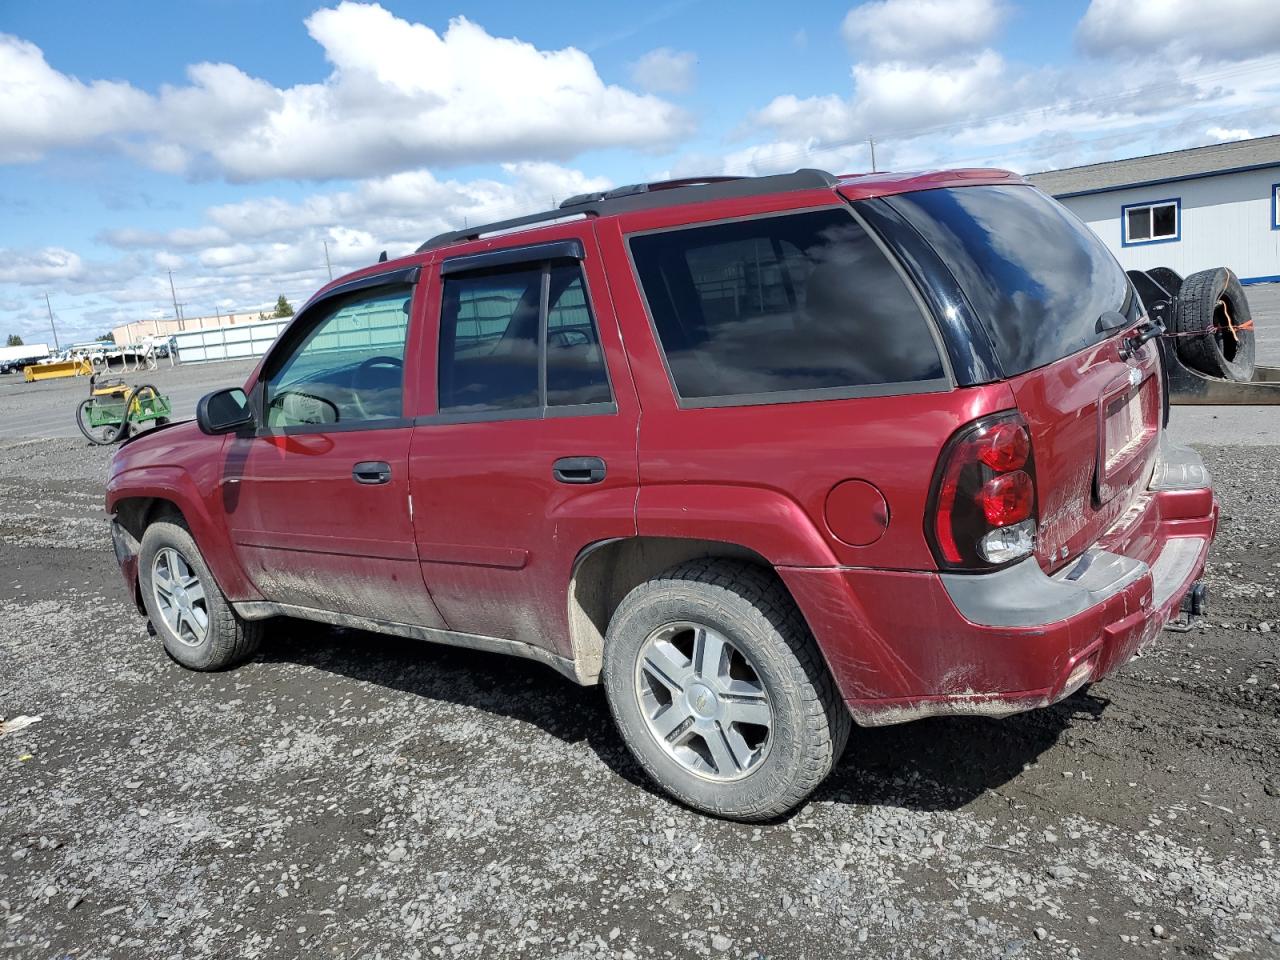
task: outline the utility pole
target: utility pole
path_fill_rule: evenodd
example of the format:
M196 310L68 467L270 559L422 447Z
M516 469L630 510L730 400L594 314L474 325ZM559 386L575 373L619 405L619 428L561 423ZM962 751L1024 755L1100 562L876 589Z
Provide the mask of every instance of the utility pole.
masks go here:
M172 270L168 271L175 315L175 319L178 323L178 327L180 331L184 329L178 304L172 276Z
M870 146L870 155L872 172L877 172L877 169L875 153L875 141L873 137L868 139L868 142Z
M44 295L46 300L46 304L50 323L55 345L55 353L60 350L54 319L47 291Z
M323 241L326 264L329 280L332 281L333 277L329 253L327 243L327 239Z

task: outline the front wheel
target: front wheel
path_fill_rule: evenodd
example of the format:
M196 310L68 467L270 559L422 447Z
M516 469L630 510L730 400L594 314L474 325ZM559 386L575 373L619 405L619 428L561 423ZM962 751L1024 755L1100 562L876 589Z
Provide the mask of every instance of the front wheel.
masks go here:
M772 573L749 564L715 560L698 560L681 564L630 591L610 621L604 653L603 678L611 711L629 749L655 782L682 802L705 812L740 820L768 820L794 809L825 778L846 743L851 720L798 609Z
M167 653L182 666L199 671L220 670L240 664L253 656L260 642L261 624L238 617L220 590L185 524L178 518L150 523L143 534L139 554L139 579L143 601L152 624L161 638Z

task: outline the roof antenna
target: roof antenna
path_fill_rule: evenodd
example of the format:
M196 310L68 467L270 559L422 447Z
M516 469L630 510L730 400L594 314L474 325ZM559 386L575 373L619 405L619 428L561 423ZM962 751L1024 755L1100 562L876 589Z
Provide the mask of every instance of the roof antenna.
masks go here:
M388 259L388 254L386 250L383 250L380 255L378 261L380 263L386 262Z

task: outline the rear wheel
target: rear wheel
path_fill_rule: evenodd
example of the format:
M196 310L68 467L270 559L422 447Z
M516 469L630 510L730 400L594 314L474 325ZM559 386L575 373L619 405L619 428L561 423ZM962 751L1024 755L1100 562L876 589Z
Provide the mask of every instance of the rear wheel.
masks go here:
M1252 378L1255 367L1255 343L1249 306L1239 281L1229 269L1218 268L1195 273L1186 278L1177 297L1177 353L1184 363L1204 374L1244 382Z
M611 710L626 744L652 779L668 793L701 811L742 820L768 820L795 808L825 778L847 741L851 721L800 613L773 574L747 563L700 560L681 564L630 591L610 621L604 654L603 677Z
M208 671L224 669L241 663L252 657L260 644L261 624L238 618L220 590L184 523L178 517L151 523L144 532L139 551L139 577L142 596L147 612L169 655L181 665L193 670Z

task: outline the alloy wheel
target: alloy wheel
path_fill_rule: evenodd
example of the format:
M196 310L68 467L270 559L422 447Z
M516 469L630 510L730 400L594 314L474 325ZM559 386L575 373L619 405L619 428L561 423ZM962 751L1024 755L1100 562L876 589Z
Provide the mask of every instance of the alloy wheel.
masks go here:
M177 550L171 547L162 547L156 554L152 562L152 585L157 607L170 630L181 643L190 646L198 646L203 643L208 633L209 615L204 587L190 565Z
M757 669L748 656L722 633L704 624L682 621L667 624L652 633L642 644L636 666L636 690L648 730L668 754L687 770L703 778L718 781L738 780L755 771L768 752L773 726L773 709Z

